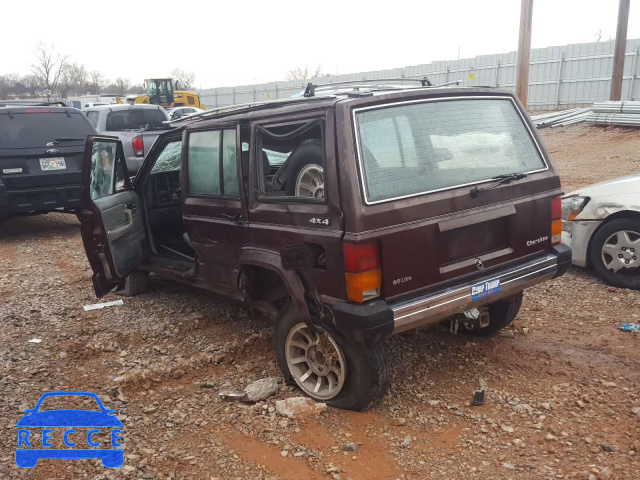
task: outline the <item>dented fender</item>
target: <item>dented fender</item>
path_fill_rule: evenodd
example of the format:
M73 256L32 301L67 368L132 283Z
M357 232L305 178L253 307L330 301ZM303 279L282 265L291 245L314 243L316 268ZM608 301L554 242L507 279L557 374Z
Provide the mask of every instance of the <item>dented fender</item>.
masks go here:
M292 305L296 310L301 319L312 328L313 324L305 297L305 285L300 276L297 272L290 270L285 270L282 266L281 258L279 254L273 251L249 247L241 248L240 255L240 265L252 265L262 267L273 271L277 273L283 281L292 300Z
M592 198L587 204L581 213L577 216L576 220L581 221L603 220L612 215L624 211L634 211L640 213L640 194L636 194L631 199L632 195L617 195L613 197L597 198Z

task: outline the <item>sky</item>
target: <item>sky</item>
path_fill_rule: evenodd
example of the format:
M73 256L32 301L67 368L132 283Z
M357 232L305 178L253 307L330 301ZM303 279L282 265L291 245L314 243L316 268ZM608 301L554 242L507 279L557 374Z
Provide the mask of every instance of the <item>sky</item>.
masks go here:
M89 71L99 70L109 79L125 77L135 84L146 78L168 76L175 67L196 74L196 89L253 84L284 79L288 70L297 67L321 67L323 73L338 74L401 67L442 60L471 57L517 50L520 0L405 0L398 3L380 0L353 0L308 2L284 0L268 1L192 0L188 2L171 1L113 0L102 2L82 0L58 0L53 8L50 1L31 0L24 3L3 0L0 35L0 73L29 73L39 41L49 43L72 60L85 65ZM532 48L596 41L597 31L604 42L615 37L618 0L534 0ZM628 38L640 38L640 0L631 0Z

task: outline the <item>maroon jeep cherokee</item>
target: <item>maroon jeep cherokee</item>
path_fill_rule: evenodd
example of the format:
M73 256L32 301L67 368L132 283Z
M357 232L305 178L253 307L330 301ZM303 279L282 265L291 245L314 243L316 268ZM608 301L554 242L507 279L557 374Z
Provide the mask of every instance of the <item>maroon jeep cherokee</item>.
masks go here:
M390 335L447 321L459 333L475 336L489 335L509 325L519 312L523 289L563 274L571 262L571 252L561 241L560 181L520 102L509 92L486 89L440 88L402 88L386 86L307 93L307 97L227 107L173 122L176 129L160 135L133 181L127 177L123 150L117 139L92 135L86 143L81 209L82 235L98 298L119 285L131 296L144 290L150 272L248 303L276 321L274 344L277 360L286 380L297 385L309 396L337 407L364 410L383 397L390 380L383 340Z

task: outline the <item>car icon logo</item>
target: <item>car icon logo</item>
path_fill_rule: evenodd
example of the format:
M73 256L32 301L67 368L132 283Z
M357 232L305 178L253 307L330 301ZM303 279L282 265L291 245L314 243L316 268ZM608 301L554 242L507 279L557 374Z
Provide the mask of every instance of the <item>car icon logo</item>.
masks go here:
M115 410L105 408L98 396L94 393L79 391L60 391L44 393L40 398L33 409L25 409L25 415L15 424L18 428L18 447L15 451L15 463L20 468L34 468L40 459L86 459L99 458L105 468L120 468L124 462L124 451L120 442L122 423L115 415ZM45 410L41 408L44 401L51 397L88 397L94 399L99 410L71 408L67 409ZM109 448L100 448L106 439L100 437L104 432L99 429L109 430ZM53 448L54 428L57 441L61 438L66 448ZM35 434L34 428L41 429L41 438ZM75 430L89 428L85 435ZM92 448L84 448L83 443Z

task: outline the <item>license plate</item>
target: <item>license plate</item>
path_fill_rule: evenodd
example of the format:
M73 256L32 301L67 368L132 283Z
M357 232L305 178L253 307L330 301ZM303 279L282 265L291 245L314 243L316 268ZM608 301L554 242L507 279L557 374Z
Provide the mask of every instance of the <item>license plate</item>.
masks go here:
M59 170L66 169L66 166L64 157L54 157L50 158L39 158L41 169L42 171Z
M495 294L501 291L501 285L499 279L493 279L471 286L471 292L472 300L480 300Z

